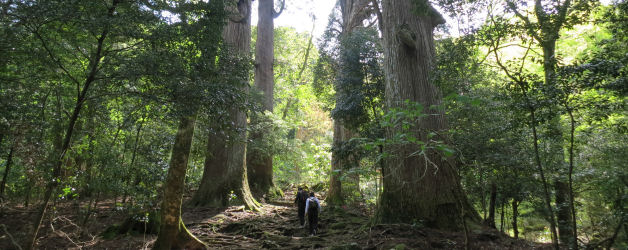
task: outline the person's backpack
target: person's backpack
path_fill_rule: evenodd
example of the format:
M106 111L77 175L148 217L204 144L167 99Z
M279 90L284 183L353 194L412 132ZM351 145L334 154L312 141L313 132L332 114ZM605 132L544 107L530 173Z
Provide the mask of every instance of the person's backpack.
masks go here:
M307 192L303 190L298 193L298 203L304 207L305 207L306 202L307 198Z
M308 214L312 215L314 214L318 214L318 204L316 200L317 199L309 198L309 201Z

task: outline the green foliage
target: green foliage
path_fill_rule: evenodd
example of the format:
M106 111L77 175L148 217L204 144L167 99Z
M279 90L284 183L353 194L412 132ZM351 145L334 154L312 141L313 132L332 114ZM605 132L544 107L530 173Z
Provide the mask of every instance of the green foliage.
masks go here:
M339 47L340 51L340 55L337 62L338 66L337 74L334 84L336 96L336 100L335 107L332 111L332 118L344 121L344 125L354 130L371 120L375 119L377 115L377 109L381 109L383 105L384 83L384 77L381 59L382 52L376 28L356 28L351 33L341 37Z
M298 33L292 28L279 27L275 29L274 39L275 65L274 69L275 77L275 107L273 112L261 113L254 108L250 118L260 122L251 124L250 133L267 130L271 132L265 134L268 139L252 142L248 145L256 150L273 155L273 171L275 183L283 187L297 183L306 183L313 184L327 180L331 156L329 150L331 143L331 122L327 111L323 108L324 104L316 98L314 89L311 84L313 80L313 66L317 58L316 48L312 46L309 58L305 58L310 40L308 34ZM255 29L253 33L255 38Z
M366 150L372 150L376 148L385 147L396 145L416 145L419 149L406 157L418 156L423 157L429 161L428 156L428 152L436 150L441 153L443 157L452 157L456 151L439 138L436 132L429 130L425 138L418 137L418 132L423 129L419 126L421 119L430 115L424 111L423 105L409 100L405 100L403 107L397 107L389 109L380 120L380 126L385 129L395 128L395 132L393 135L373 140L366 140L363 146ZM385 155L380 155L380 159L383 157L388 157Z

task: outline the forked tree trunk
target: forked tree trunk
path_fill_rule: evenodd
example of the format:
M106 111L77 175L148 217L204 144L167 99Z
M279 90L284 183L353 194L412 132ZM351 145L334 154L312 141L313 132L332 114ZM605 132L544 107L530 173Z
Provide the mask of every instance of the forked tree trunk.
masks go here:
M274 58L274 26L273 22L274 14L274 0L259 0L258 7L258 19L255 64L255 86L264 93L263 106L264 111L273 111L274 98L273 94L274 84L273 64ZM261 197L269 191L274 186L273 181L273 176L272 155L259 151L250 150L247 155L248 179L252 193L257 197ZM260 134L251 134L251 140L264 140L264 132Z
M478 224L479 217L468 201L460 184L455 161L451 159L444 159L443 155L437 151L428 149L424 156L410 156L421 148L417 145L387 145L384 150L389 156L385 160L381 203L377 212L377 219L382 222L408 222L422 220L428 226L462 231L465 218ZM418 121L419 129L413 132L415 137L424 142L429 141L428 133L434 132L438 134L436 140L447 140L442 136L447 130L447 123L442 110L427 110L431 105L441 105L441 96L437 87L429 81L429 73L432 69L434 54L433 30L436 25L443 22L442 16L425 0L420 0L421 4L408 0L384 0L382 13L383 19L384 65L386 76L386 108L403 107L405 99L422 104L431 115L425 117ZM401 131L400 127L387 129L387 137L392 138L394 134ZM461 214L464 210L464 216L451 216Z
M197 206L209 205L214 206L226 206L233 192L244 204L247 209L258 210L260 205L253 197L249 188L246 163L246 131L247 121L245 111L235 107L230 109L227 119L231 119L235 133L230 133L226 131L219 131L208 139L208 151L206 157L212 157L205 160L205 168L199 189L190 203ZM240 16L235 18L236 12L230 19L223 32L224 43L235 53L243 57L249 57L251 31L250 20L251 0L238 0L237 5ZM248 78L244 78L240 81L244 89L248 84ZM228 134L237 135L226 138Z
M193 137L195 121L196 117L183 117L180 121L171 155L170 165L163 189L163 199L160 212L161 214L161 221L159 234L153 249L161 250L180 249L195 249L208 248L205 244L192 235L186 228L181 218L181 206L183 194L186 171Z

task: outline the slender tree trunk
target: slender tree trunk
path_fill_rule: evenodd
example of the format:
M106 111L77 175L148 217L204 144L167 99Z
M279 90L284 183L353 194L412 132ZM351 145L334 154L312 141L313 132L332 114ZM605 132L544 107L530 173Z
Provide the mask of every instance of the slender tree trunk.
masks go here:
M195 121L196 117L183 117L180 121L177 133L171 155L170 165L163 189L163 200L161 206L161 221L159 234L153 249L159 250L182 249L194 249L207 248L209 247L192 235L186 228L181 218L181 207L189 155L193 137Z
M59 151L57 156L54 160L54 166L52 176L52 180L47 184L43 202L35 218L33 230L27 245L29 249L34 249L36 244L37 236L39 230L45 214L46 210L54 191L59 184L57 179L61 177L63 163L65 160L65 156L70 146L70 144L75 125L87 96L90 86L96 79L97 74L100 68L100 63L103 56L104 42L109 32L109 28L105 27L97 39L96 48L88 66L89 70L90 70L77 97L74 109L70 117L64 138L62 146ZM108 9L108 17L112 18L117 5L120 0L114 0L112 4Z
M16 142L13 142L8 155L2 180L0 184L0 196L3 196L5 191L5 189L7 182L8 176L10 172L12 165L13 156Z
M435 150L427 150L424 156L410 156L421 148L417 145L386 145L385 152L390 156L385 159L382 199L377 212L377 219L382 222L407 222L417 220L424 220L426 225L445 229L462 230L463 218L478 223L479 217L468 201L460 184L455 162L451 159L444 159L443 155ZM429 2L422 0L420 5L427 8L417 10L417 4L409 0L383 0L383 33L386 81L386 108L403 107L405 100L417 102L426 107L443 104L438 88L429 81L429 74L433 65L434 51L433 30L435 25L443 22L442 16L430 6ZM428 110L432 114L418 121L419 128L413 135L421 141L429 142L428 133L433 132L441 135L447 132L447 123L442 110ZM389 128L386 137L391 138L402 128ZM465 210L465 216L451 216L460 213ZM448 141L442 135L437 140ZM417 16L417 11L422 13Z
M2 145L3 141L5 134L4 136L4 131L2 132L0 132L0 155L2 152ZM6 129L4 127L0 127L0 129L4 129L2 130Z
M512 219L513 217L512 223L514 238L517 239L519 238L518 223L517 221L518 217L518 206L519 202L517 199L513 199L512 204L512 213L513 211Z
M569 195L569 208L571 212L571 220L572 226L571 224L573 236L571 248L576 249L578 248L578 242L577 225L575 203L575 198L573 190L573 186L574 154L574 145L575 125L575 121L572 110L567 106L567 111L569 115L570 119L570 135L569 158L569 171L568 175Z
M489 213L488 217L486 220L487 227L488 226L492 228L496 228L495 219L496 202L497 194L497 186L493 181L491 184L490 198L489 207Z
M274 51L274 26L273 22L274 16L274 0L259 0L258 7L258 19L255 62L255 86L264 93L263 110L273 112L274 100L273 92L274 86L274 75L273 71ZM273 169L272 160L273 156L263 152L262 150L249 150L247 156L248 178L252 193L257 197L261 197L268 192L274 186L273 181ZM251 140L264 140L264 132L260 134L251 134Z
M139 143L140 143L140 137L142 128L144 124L145 118L145 116L140 122L137 128L135 138L134 148L133 148L131 160L129 166L130 171L131 169L131 174L128 178L125 189L124 194L123 203L126 203L129 190L130 189L132 189L140 183L140 175L137 170L139 170L134 166ZM131 179L134 174L134 181L132 183ZM135 184L131 186L131 183Z
M505 219L505 214L504 210L505 204L506 203L503 197L502 197L501 201L501 205L500 222L500 230L503 234L504 231Z
M27 186L26 188L24 200L24 204L23 202L25 208L28 208L30 204L30 200L32 193L32 185L34 185L30 182L30 178L27 174L26 176Z
M547 217L550 223L550 230L552 237L552 242L555 249L559 249L558 242L556 226L556 222L553 209L551 205L551 198L547 181L543 167L540 158L540 154L538 144L538 136L536 126L536 118L534 109L531 105L526 95L525 97L528 101L528 105L530 108L530 125L532 129L533 133L533 141L535 156L535 160L541 179L543 187L544 195L544 200L546 208Z
M230 109L228 119L232 121L234 133L227 131L218 131L208 142L208 151L206 157L212 157L205 160L205 167L200 187L190 203L199 206L205 205L220 206L226 206L232 191L248 209L258 210L260 205L253 197L249 188L246 161L246 114L244 110L234 107ZM251 29L250 24L251 0L239 0L237 4L239 13L241 18L230 18L223 32L224 43L235 53L243 57L248 57L250 46L250 38ZM242 90L247 92L248 78L241 79ZM228 139L226 135L232 135Z

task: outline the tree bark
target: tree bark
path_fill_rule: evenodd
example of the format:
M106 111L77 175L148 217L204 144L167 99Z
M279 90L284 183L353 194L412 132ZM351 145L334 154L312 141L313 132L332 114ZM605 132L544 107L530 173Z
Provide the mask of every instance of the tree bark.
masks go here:
M578 244L578 239L576 217L575 200L575 196L573 190L573 181L574 159L574 144L575 124L575 120L573 114L573 112L570 107L567 107L567 111L569 115L570 119L570 135L569 158L568 183L569 187L568 186L569 194L569 208L571 212L571 224L573 237L571 241L573 245L569 246L575 249Z
M170 164L166 180L163 187L163 200L161 206L161 221L159 234L153 249L161 250L180 249L206 249L209 247L192 235L186 228L181 218L181 206L184 188L185 178L194 130L196 117L183 117L180 121L171 156Z
M571 214L569 202L568 197L569 192L569 188L568 183L559 180L555 180L554 185L555 190L556 214L558 230L559 238L560 243L570 246L572 243L573 236L571 218Z
M264 93L263 106L263 110L273 112L274 100L273 89L274 91L274 75L273 71L274 53L274 0L259 0L258 7L258 18L255 62L255 86ZM252 193L257 197L261 197L269 191L274 186L273 181L273 169L272 160L273 156L262 152L250 150L247 156L248 178ZM251 140L264 140L264 133L260 134L251 134Z
M2 132L0 132L0 155L2 152L2 145L4 137L4 131ZM0 128L0 129L4 130L7 128L1 127Z
M428 226L461 231L464 219L479 223L479 217L468 201L462 189L454 160L445 158L438 151L427 149L424 156L410 156L421 148L417 145L386 145L385 152L389 155L385 160L381 203L377 212L377 217L380 222L409 222L421 220ZM434 51L433 30L436 24L444 22L442 18L430 5L427 1L421 1L422 10L415 8L418 4L408 0L384 0L382 15L386 81L386 108L403 107L405 100L421 103L425 108L441 104L441 96L437 87L429 81L429 73L433 67ZM447 123L442 110L429 110L432 114L418 121L419 129L413 132L415 137L424 142L429 141L427 133L434 132L441 135L447 131ZM387 137L391 138L402 128L394 127L387 130ZM442 136L437 136L436 140L447 140ZM461 213L465 211L464 216L453 216ZM421 11L420 15L414 14Z
M512 210L513 214L512 217L513 219L512 224L514 236L515 239L518 239L519 237L518 224L517 220L518 218L518 206L519 202L517 199L513 199L512 204Z
M332 157L330 181L330 187L328 197L326 200L327 203L332 206L339 206L345 203L345 198L342 191L343 190L343 186L341 178L347 165L348 159L343 159L338 156L337 150L332 150ZM341 121L334 119L334 124L333 143L335 148L339 147L346 141L352 137L351 132L343 126Z
M246 161L246 130L247 122L245 110L234 107L229 110L227 119L232 121L234 133L227 131L217 131L208 141L208 151L206 157L212 157L205 160L205 167L201 183L198 191L190 202L197 206L207 205L218 206L226 206L233 192L244 204L247 209L258 210L260 205L253 197L249 188ZM251 0L238 0L237 5L241 19L230 18L223 32L224 44L235 53L244 58L249 56L251 33L250 19L251 7ZM247 92L248 78L241 79L242 90Z
M497 186L493 181L491 184L490 198L489 205L489 211L488 217L486 220L487 227L488 226L492 228L496 228L495 219L496 202L497 194Z
M0 184L0 197L4 195L6 185L8 177L9 174L12 166L12 163L15 146L16 143L14 141L10 149L6 162L5 169L2 180Z
M368 17L367 7L371 0L340 0L339 5L342 16L342 28L341 32L338 36L341 51L347 50L344 48L342 40L350 36L355 28L362 26L362 21ZM352 165L352 156L347 156L350 154L343 154L346 156L340 157L335 149L332 153L332 162L330 180L330 188L328 196L328 204L332 205L342 205L346 202L343 192L343 185L340 180L345 170L348 170ZM334 119L333 132L333 142L334 148L338 148L353 137L352 131L344 126L344 121L341 119ZM359 60L359 56L351 58L344 56L345 52L340 52L341 55L339 65L356 65L361 62L349 61L351 59ZM345 180L353 182L348 185L344 185L344 189L355 187L359 187L359 176L357 176L357 183L355 176L352 178L345 178ZM340 102L342 97L339 93L347 90L344 88L340 88L337 82L334 85L336 93L336 103ZM347 70L340 70L340 74L346 74L354 72L344 72ZM341 76L336 76L338 82ZM347 67L340 66L344 69Z
M504 230L505 220L505 212L504 210L506 201L505 201L503 197L502 197L501 201L501 205L500 222L500 230L503 234Z

